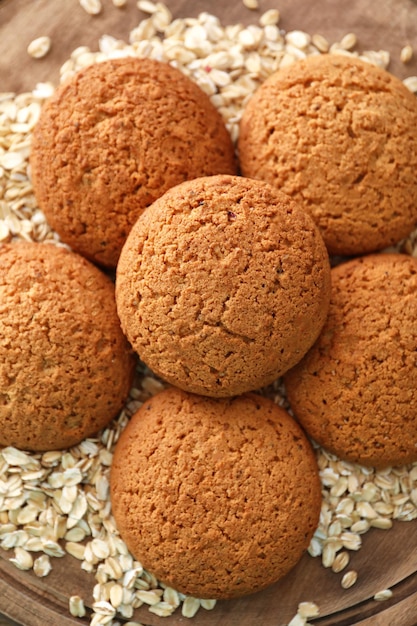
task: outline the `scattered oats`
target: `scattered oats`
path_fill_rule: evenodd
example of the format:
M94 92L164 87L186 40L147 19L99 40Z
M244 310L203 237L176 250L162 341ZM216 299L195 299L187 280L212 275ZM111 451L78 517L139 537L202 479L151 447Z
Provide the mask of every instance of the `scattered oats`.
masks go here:
M213 610L216 605L217 601L213 599L201 599L200 602L201 607L205 609L206 610Z
M378 490L376 484L370 482L366 482L362 487L360 491L361 500L368 502L373 502L377 496ZM358 483L358 479L356 476L356 483ZM352 491L356 491L358 487L356 489L352 489Z
M353 570L349 570L351 571L346 572L343 577L341 583L342 588L347 589L351 587L356 583L358 576L357 572Z
M155 28L158 32L163 33L168 26L169 26L172 21L172 15L170 11L166 6L161 3L158 3L157 10L153 16L152 20Z
M118 609L118 614L123 617L129 619L133 616L133 608L132 604L122 604Z
M337 480L335 484L331 487L330 491L330 495L332 496L341 497L347 490L348 485L348 481L346 477L342 476L337 479Z
M329 51L330 45L326 38L323 36L319 34L314 34L312 37L312 43L317 49L318 50L323 53L327 53Z
M107 541L96 538L92 540L92 542L86 546L86 550L91 544L91 549L94 556L99 560L103 560L110 556L110 547Z
M260 25L263 26L276 25L279 23L280 15L279 10L275 9L269 9L263 13L259 20Z
M364 519L353 523L350 527L350 530L355 533L359 534L363 534L367 532L371 526L370 521Z
M44 554L35 559L33 565L33 571L37 577L44 577L48 575L52 569L52 567L49 556Z
M151 0L138 0L137 5L138 9L146 13L151 14L155 13L157 11L157 7L155 3L150 1Z
M336 556L331 566L333 572L338 573L345 569L348 564L350 559L349 554L345 551L341 552L339 552Z
M32 96L37 99L42 100L49 98L53 93L54 92L54 88L53 84L48 82L49 83L38 83L32 93Z
M322 558L322 562L323 566L327 568L332 566L336 555L336 551L334 545L330 543L326 543L323 549Z
M350 550L359 550L361 546L361 537L354 533L350 532L346 532L341 534L340 538L344 547Z
M99 600L101 601L94 602L92 606L92 607L96 613L102 616L111 616L111 617L115 616L116 611L114 607L108 602L103 600Z
M110 588L110 592L109 596L110 602L113 607L117 609L123 602L123 587L119 584L113 584Z
M21 525L29 524L29 523L34 521L38 518L39 511L38 507L29 504L26 506L22 507L18 513L17 518L17 523Z
M79 560L84 560L85 550L85 546L79 543L75 543L71 541L70 541L65 544L65 549L67 553Z
M149 605L153 605L157 604L161 601L161 597L163 593L163 591L159 589L150 591L146 590L139 590L136 594L138 598L144 603Z
M388 529L392 528L392 519L379 517L370 521L370 526L376 528L388 530Z
M130 589L128 588L133 588L139 576L142 574L143 570L141 568L139 569L126 569L125 574L124 572L122 583L125 588Z
M21 547L15 547L15 557L9 559L11 563L13 563L18 569L23 570L30 570L33 566L33 558L28 551Z
M259 8L259 5L258 0L242 0L245 7L251 10L255 10Z
M406 87L413 93L417 93L417 76L411 76L409 77L404 79L403 82Z
M393 594L392 590L388 589L386 589L376 593L373 597L374 600L379 601L384 601L389 599L392 598Z
M103 615L99 613L95 614L94 614L90 622L90 626L104 626L111 623L113 619L114 618L110 615Z
M135 560L118 534L111 512L109 498L109 473L115 444L133 412L148 398L165 387L146 370L142 370L140 380L118 418L95 438L89 438L70 450L31 454L8 447L0 451L0 547L16 552L11 560L17 567L33 569L36 576L46 576L51 568L51 559L69 554L80 561L80 567L95 577L94 610L90 626L102 626L117 618L130 620L135 609L143 604L155 615L168 616L182 604L182 617L193 617L200 607L211 611L216 600L200 600L185 596L168 587L164 587ZM295 30L286 34L278 28L279 11L271 8L260 16L258 25L244 27L240 24L222 26L218 18L205 12L194 18L173 20L169 9L159 1L139 0L136 6L150 16L131 31L128 43L103 33L97 53L86 46L77 47L61 68L61 82L89 64L123 56L148 57L172 63L200 85L221 113L234 141L238 138L242 110L252 94L271 73L309 55L329 52L362 58L386 68L390 56L384 51L353 52L357 38L351 33L332 45L321 35ZM390 529L393 519L409 520L417 517L417 464L406 468L389 468L379 471L340 461L337 457L317 447L316 451L323 492L320 522L307 550L313 556L320 556L324 565L338 574L349 565L349 551L361 548L361 535L371 527ZM52 83L38 83L32 93L16 95L12 93L0 94L0 242L15 238L59 244L59 238L49 227L35 200L30 180L29 156L31 132L38 119L43 102L55 92ZM311 603L302 603L290 626L306 626ZM417 257L417 230L402 244L404 252ZM101 3L96 0L80 0L81 6L92 16L101 10ZM287 406L282 390L277 384L274 388L274 399L282 406ZM411 76L403 82L412 91L417 93L417 76ZM356 579L356 572L346 572L347 581ZM126 0L113 0L114 6L123 6ZM30 565L34 551L41 553ZM134 621L127 626L140 626Z
M238 41L243 48L250 49L256 46L259 40L259 38L255 30L248 27L238 32Z
M2 220L0 222L0 241L3 241L9 239L10 233L9 228L6 222Z
M347 50L340 45L340 43L335 43L330 45L329 52L330 54L334 54L351 57L357 56L354 52ZM364 59L369 62L370 62L370 59Z
M124 571L121 564L119 560L115 557L110 556L106 560L104 564L106 574L113 580L117 580L124 579Z
M374 504L374 509L381 515L392 515L394 511L394 508L392 504L384 501L379 501ZM389 488L385 491L389 492Z
M180 604L181 602L179 594L177 591L169 587L164 588L163 597L163 601L171 605L172 607L177 608Z
M50 37L46 36L41 36L31 41L27 48L27 52L31 57L36 59L44 57L49 51L51 47L51 41Z
M357 42L357 38L355 34L353 33L348 33L341 39L340 44L341 48L345 50L351 50L356 46Z
M302 617L298 612L291 620L288 625L289 626L306 626L306 618Z
M28 465L34 463L30 455L13 447L10 446L3 449L1 453L4 459L9 465L16 466L23 466Z
M306 619L319 616L319 608L315 603L311 602L302 602L298 605L298 609L297 611L300 616L306 618Z
M64 549L55 541L48 539L46 539L43 543L43 550L47 555L58 558L64 557L66 553Z
M311 41L311 37L309 34L299 30L289 31L285 36L286 43L297 49L303 50L308 47Z
M105 474L99 474L96 481L97 497L100 500L106 501L108 499L110 486L109 480Z
M77 525L66 532L64 536L65 540L69 542L76 542L74 543L80 542L84 540L86 536L86 532L84 529Z
M161 617L170 617L175 610L175 607L168 603L163 601L160 602L149 607L149 611L152 613L157 615Z
M75 617L84 617L86 614L86 612L83 599L79 596L75 595L69 598L69 610L71 615Z
M198 611L200 607L200 600L191 596L186 596L183 602L182 609L182 613L183 617L191 618L195 616Z
M72 486L77 485L81 482L83 477L82 473L79 468L75 467L68 467L63 473L63 485L67 486Z
M359 58L365 61L367 61L383 69L387 69L390 61L390 55L388 51L381 50L379 51L365 51L361 54Z
M7 170L11 170L18 167L22 166L25 160L24 155L19 152L12 152L10 151L0 155L0 164L3 169Z
M322 545L322 541L317 538L313 536L313 537L308 548L308 552L312 557L316 557L321 555L323 550Z
M378 515L374 509L370 504L369 502L365 501L361 502L357 502L359 503L356 505L356 510L359 515L364 518L370 519L374 519L378 517Z
M43 465L46 466L53 466L57 465L60 460L62 456L62 452L58 451L52 451L50 452L46 452L42 455L42 459L41 460ZM38 211L34 215L38 215L42 212Z
M293 64L297 59L293 54L289 54L288 52L285 52L281 58L279 68L284 68L289 66Z
M88 509L88 504L86 495L83 493L78 493L77 497L69 513L69 518L74 520L74 527L78 521L82 519Z
M118 8L122 8L122 7L126 6L127 2L127 0L112 0L113 5Z
M76 499L78 490L76 486L64 486L62 490L61 499L60 497L59 503L61 507L62 512L67 513L71 512L72 506Z
M413 54L414 54L412 46L410 44L406 44L401 50L400 54L400 58L401 62L405 64L409 62L413 58Z
M101 0L79 0L79 3L82 8L90 15L97 15L101 12L102 8Z

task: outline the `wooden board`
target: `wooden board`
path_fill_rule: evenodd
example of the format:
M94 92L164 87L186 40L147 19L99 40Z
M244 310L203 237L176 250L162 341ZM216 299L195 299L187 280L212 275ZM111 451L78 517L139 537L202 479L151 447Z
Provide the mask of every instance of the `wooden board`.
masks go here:
M348 591L340 587L341 575L322 568L320 561L306 555L285 580L256 595L238 600L219 603L213 611L200 611L190 624L197 626L280 626L286 624L293 616L300 601L313 600L319 605L322 616L313 622L321 626L415 626L417 622L417 521L398 523L389 531L374 530L364 535L362 550L352 554L350 567L359 572L358 583ZM145 16L136 9L136 0L128 0L127 9L115 9L110 0L103 0L103 12L97 17L88 16L78 5L77 0L0 0L0 91L30 91L38 81L50 80L57 85L60 67L75 47L86 44L97 50L99 35L107 33L126 40L129 32ZM260 0L260 11L248 11L239 0L166 0L175 17L194 16L204 10L217 14L224 23L255 23L262 11L273 7L281 9L281 27L286 30L299 29L322 34L332 42L349 32L356 32L360 49L386 49L391 53L391 71L402 78L417 73L417 4L415 0L288 0ZM0 550L0 611L24 626L67 626L89 622L71 617L68 611L68 597L74 593L90 600L95 578L82 571L78 561L69 556L53 560L53 572L45 579L39 579L31 572L18 571L8 560L11 554ZM149 626L181 626L189 622L178 613L169 618L158 618L142 607L135 614L135 619ZM28 57L26 49L29 42L40 35L50 35L54 46L46 58L36 61ZM400 50L407 43L412 43L416 56L406 67L399 60ZM372 599L375 593L389 586L395 592L391 600L379 603Z
M320 560L306 554L292 572L283 580L260 593L237 600L219 602L213 611L201 610L191 622L192 626L284 626L294 615L300 601L315 601L320 608L321 617L313 622L319 626L415 626L417 622L417 521L396 523L390 531L372 530L363 537L364 545L358 552L352 553L349 567L358 572L358 581L350 590L343 590L340 585L343 573L337 574L322 567ZM68 596L79 595L88 601L95 581L93 576L81 571L79 562L70 556L53 560L53 572L45 579L38 579L33 573L17 570L8 560L10 554L0 550L0 611L26 626L73 626L88 623L88 619L72 619L68 612ZM179 612L168 618L160 618L149 613L145 606L135 611L135 619L148 626L183 626L186 621ZM373 601L374 593L390 587L394 593L392 599L384 602ZM390 614L395 617L395 621L389 621Z

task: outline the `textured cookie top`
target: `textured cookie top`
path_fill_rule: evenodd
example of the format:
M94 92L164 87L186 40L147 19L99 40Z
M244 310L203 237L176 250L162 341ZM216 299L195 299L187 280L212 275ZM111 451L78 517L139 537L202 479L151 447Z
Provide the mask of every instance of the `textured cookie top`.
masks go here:
M251 394L232 399L212 399L193 395L171 388L148 400L129 422L116 447L111 470L111 496L113 513L122 537L135 557L162 581L184 593L199 597L226 598L252 593L276 581L293 567L307 547L317 525L321 504L321 491L316 461L308 440L296 422L282 409L266 398Z
M108 61L87 67L59 87L44 108L33 134L31 161L34 189L36 197L50 224L72 248L94 261L110 267L115 266L123 243L131 227L142 211L166 190L179 182L199 176L223 173L234 174L236 170L234 152L230 137L220 115L202 90L178 70L164 63L148 59L125 58Z
M95 267L78 255L50 244L18 243L0 246L0 444L35 450L49 450L71 446L97 431L111 420L121 408L130 388L134 364L132 353L121 331L114 300L114 287L111 281Z
M327 252L321 237L311 218L288 198L263 182L230 176L213 176L183 183L170 190L145 211L133 228L123 249L117 269L116 296L118 311L125 333L142 360L156 373L171 383L186 390L212 396L228 396L256 389L271 382L301 359L318 335L326 317L330 293L330 272Z
M303 60L277 72L267 79L250 101L244 113L240 130L239 153L241 167L244 175L269 181L298 201L312 215L319 226L330 253L343 255L360 254L381 249L398 241L412 230L417 220L417 99L398 79L387 72L363 61L338 55L321 55Z
M285 378L289 401L297 417L312 438L341 458L377 467L403 464L417 460L417 423L415 410L417 389L417 259L403 255L383 254L359 258L332 269L332 295L328 319L318 340L306 356Z

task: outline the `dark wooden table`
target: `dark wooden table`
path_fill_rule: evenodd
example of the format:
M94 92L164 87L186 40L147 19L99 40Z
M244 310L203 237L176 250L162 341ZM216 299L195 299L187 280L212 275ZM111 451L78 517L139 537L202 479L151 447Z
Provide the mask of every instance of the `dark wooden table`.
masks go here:
M200 626L280 626L292 618L300 601L313 600L320 606L321 616L314 624L325 626L416 626L417 620L417 522L395 523L390 531L371 531L364 536L362 549L351 557L351 567L359 572L360 583L345 591L340 588L340 576L322 568L319 560L306 555L295 569L284 581L253 597L218 604L214 611L200 611L191 623ZM88 45L97 50L99 35L106 33L127 40L129 32L145 16L138 11L135 0L129 0L125 9L116 9L110 0L103 0L103 12L98 16L88 16L75 0L0 0L0 91L30 91L38 81L58 82L59 68L77 46ZM388 50L391 55L390 71L402 78L417 73L417 2L411 0L259 0L260 9L256 11L247 10L240 0L166 0L175 17L194 16L204 10L218 15L224 23L255 23L262 12L270 7L279 8L281 15L280 26L286 30L299 29L322 34L332 43L350 31L358 36L358 49ZM54 560L52 573L46 579L38 579L30 572L22 572L9 563L10 554L0 551L0 612L26 626L75 626L89 621L72 618L68 612L68 596L78 594L87 597L95 582L93 576L82 572L77 561L70 556ZM41 35L49 35L54 43L50 53L41 60L31 59L26 52L28 42ZM135 613L135 619L147 625L183 626L186 620L175 614L169 618L159 618L149 613L146 608ZM406 67L400 62L400 51L407 42L414 46L415 57ZM372 600L374 593L388 587L395 589L392 600L381 603Z

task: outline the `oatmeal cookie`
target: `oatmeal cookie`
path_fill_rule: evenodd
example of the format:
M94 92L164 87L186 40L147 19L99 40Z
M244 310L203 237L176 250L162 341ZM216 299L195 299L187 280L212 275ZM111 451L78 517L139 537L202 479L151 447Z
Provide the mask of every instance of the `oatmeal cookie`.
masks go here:
M213 399L187 393L172 387L148 400L131 419L116 446L111 471L111 496L112 508L119 531L133 555L162 582L188 595L205 598L231 598L256 592L283 577L299 560L307 548L318 523L321 506L321 488L315 456L305 434L288 413L268 399L253 393L230 399Z
M212 396L229 396L257 389L271 382L299 361L318 336L326 317L330 295L330 269L326 248L313 220L290 199L263 182L232 176L213 176L182 183L167 192L143 213L133 228L123 249L117 269L116 296L118 311L125 334L140 357L154 372L173 385L195 393Z
M359 255L383 249L408 235L417 223L417 99L399 79L385 71L359 59L337 55L321 55L309 57L275 73L267 79L248 103L240 126L239 155L243 175L268 181L292 197L312 215L320 230L331 255Z
M32 177L36 198L50 225L71 248L102 266L115 267L122 246L130 229L143 210L173 185L198 176L222 173L236 174L234 150L229 134L220 115L202 90L186 76L168 64L149 59L123 58L89 66L61 85L43 108L40 119L34 130L31 157Z
M38 451L66 448L76 444L108 424L122 407L130 389L135 363L132 351L121 330L116 311L113 282L83 257L53 244L15 243L0 246L0 444Z
M290 404L298 420L313 439L341 458L364 465L378 467L404 464L417 461L417 421L416 417L417 381L417 259L401 254L373 254L344 263L332 269L332 295L328 319L318 340L302 361L293 368L284 378Z

